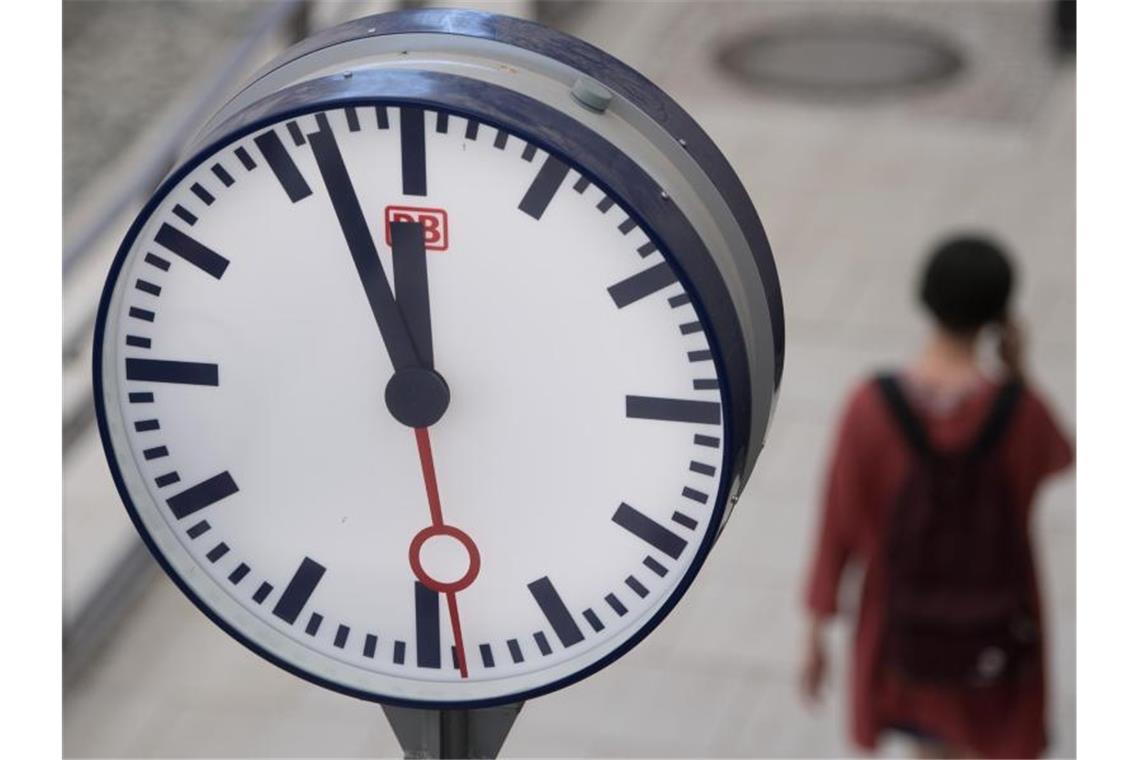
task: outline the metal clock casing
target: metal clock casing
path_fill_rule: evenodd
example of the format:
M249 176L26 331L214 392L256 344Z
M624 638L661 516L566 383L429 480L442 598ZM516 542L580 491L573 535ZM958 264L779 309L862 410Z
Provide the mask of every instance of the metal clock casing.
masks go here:
M112 270L98 317L95 365L96 403L101 434L120 493L143 537L173 579L204 612L243 643L289 671L336 690L389 703L422 706L474 706L514 701L562 687L612 662L653 629L681 597L705 558L760 450L782 371L783 324L778 281L763 230L742 187L717 149L681 109L633 71L586 44L528 22L469 12L415 11L361 19L304 42L265 69L210 122L189 159L172 174L133 224ZM125 390L122 347L106 343L120 336L108 329L132 298L122 274L139 255L139 235L158 226L168 244L183 225L170 197L193 178L212 169L206 159L230 152L229 180L245 164L232 146L247 145L269 128L287 137L286 125L345 114L337 128L346 134L379 109L395 114L418 109L429 119L444 114L495 141L490 150L521 146L537 182L548 157L567 169L556 192L571 192L569 179L595 187L629 217L619 224L641 231L690 299L717 370L724 437L716 467L715 503L710 503L691 557L670 588L636 625L599 656L584 656L482 689L446 681L401 683L399 676L373 679L281 635L233 604L231 589L200 569L212 560L193 555L157 515L171 506L165 492L159 499L126 449L134 407L122 395L153 393ZM496 642L492 657L510 663L522 649L517 638ZM358 649L377 651L381 639L357 630L351 640ZM430 206L408 206L406 196L391 203L396 215ZM577 629L588 632L595 621L574 610ZM405 640L405 658L416 648ZM295 616L292 625L305 625L305 617ZM552 629L546 646L560 635ZM228 190L224 176L212 174Z

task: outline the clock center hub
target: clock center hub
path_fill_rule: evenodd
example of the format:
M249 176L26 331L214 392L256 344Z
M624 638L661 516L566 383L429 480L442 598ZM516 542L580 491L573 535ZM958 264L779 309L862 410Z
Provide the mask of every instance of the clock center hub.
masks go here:
M409 549L409 559L414 574L422 584L435 591L442 593L453 593L465 589L475 580L480 568L480 555L474 542L468 534L450 525L434 525L421 530L414 538Z
M385 392L385 402L390 412L397 421L412 428L427 428L439 421L448 407L450 400L450 390L445 380L439 373L432 369L413 367L397 370L388 382Z

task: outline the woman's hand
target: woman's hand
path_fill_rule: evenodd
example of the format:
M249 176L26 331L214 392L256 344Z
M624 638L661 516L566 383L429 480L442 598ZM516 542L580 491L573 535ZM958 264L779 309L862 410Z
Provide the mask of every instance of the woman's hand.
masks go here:
M1000 327L999 337L998 354L1007 371L1012 378L1019 379L1023 377L1024 373L1025 336L1020 324L1011 318L1006 320Z
M822 635L823 621L818 618L813 618L810 625L806 647L800 673L800 688L802 696L807 704L813 704L819 701L823 684L827 680L829 665L827 654Z

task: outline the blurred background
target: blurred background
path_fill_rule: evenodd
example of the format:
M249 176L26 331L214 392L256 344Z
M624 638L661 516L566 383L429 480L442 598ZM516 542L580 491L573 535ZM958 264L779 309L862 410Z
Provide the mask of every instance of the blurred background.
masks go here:
M787 359L782 392L765 454L728 528L686 598L656 632L619 662L584 682L527 704L503 749L503 756L825 756L853 754L846 738L846 621L831 628L836 668L825 704L810 710L798 701L796 675L805 629L800 598L816 523L820 478L844 395L862 375L903 360L918 347L925 329L913 295L915 272L935 238L960 228L985 229L1009 243L1021 266L1017 307L1028 329L1030 374L1071 432L1075 422L1075 20L1073 5L1041 1L801 2L519 2L461 4L536 19L593 42L641 71L681 103L714 138L743 179L765 223L778 262L787 313ZM158 569L137 538L114 491L95 430L90 387L90 339L102 279L130 220L203 122L256 68L302 36L354 17L426 2L224 2L68 0L63 9L64 221L64 748L66 756L400 756L400 750L378 707L303 683L248 652L199 614ZM1035 527L1049 634L1051 755L1075 755L1075 487L1069 474L1040 495ZM898 757L907 748L888 743L884 753Z

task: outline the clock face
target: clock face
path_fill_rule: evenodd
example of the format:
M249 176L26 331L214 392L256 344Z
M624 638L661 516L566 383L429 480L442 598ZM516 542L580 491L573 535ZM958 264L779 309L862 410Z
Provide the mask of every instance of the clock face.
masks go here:
M622 205L566 161L517 136L458 114L411 106L369 104L300 115L241 136L199 159L157 195L124 247L101 325L101 399L113 458L137 524L187 592L229 631L280 663L327 685L367 696L424 703L471 703L548 690L613 657L674 603L707 550L723 509L725 429L717 362L698 309L661 250Z

